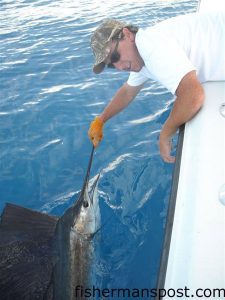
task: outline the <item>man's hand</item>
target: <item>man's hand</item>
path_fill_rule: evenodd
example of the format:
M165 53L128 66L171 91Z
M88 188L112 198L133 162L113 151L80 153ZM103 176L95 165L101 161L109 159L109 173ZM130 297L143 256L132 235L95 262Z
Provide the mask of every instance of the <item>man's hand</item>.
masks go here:
M96 148L101 140L102 140L103 136L103 128L104 124L100 117L97 116L94 120L94 121L91 122L90 127L88 133L88 135L95 148Z
M172 146L172 138L170 136L166 136L162 131L160 135L159 142L159 146L160 154L164 161L168 163L174 163L175 161L175 157L170 155L171 154Z

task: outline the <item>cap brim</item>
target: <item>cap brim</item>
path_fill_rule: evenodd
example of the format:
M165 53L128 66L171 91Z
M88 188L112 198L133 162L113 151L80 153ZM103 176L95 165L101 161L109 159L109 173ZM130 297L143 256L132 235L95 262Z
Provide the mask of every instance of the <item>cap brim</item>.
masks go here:
M105 68L105 64L106 63L102 62L96 65L94 65L93 70L94 73L97 74L101 73L104 69Z

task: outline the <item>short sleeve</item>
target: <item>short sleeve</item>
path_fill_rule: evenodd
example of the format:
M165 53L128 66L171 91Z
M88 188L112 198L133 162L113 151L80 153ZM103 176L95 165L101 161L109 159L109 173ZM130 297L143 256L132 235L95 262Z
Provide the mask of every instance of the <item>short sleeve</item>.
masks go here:
M140 72L130 72L130 73L129 77L127 81L128 85L133 86L138 86L144 83L148 80L148 76L147 78L145 74L144 76L142 69Z

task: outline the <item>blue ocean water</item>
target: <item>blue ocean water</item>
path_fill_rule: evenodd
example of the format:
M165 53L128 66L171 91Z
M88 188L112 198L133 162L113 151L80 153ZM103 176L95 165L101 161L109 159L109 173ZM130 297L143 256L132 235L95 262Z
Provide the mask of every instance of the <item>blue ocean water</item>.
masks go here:
M114 93L127 78L128 73L109 70L99 75L94 75L92 71L93 58L90 48L90 36L94 29L107 17L115 17L145 27L170 17L196 11L197 0L142 0L138 1L64 0L53 1L47 0L5 0L0 0L0 55L1 59L0 72L0 212L7 201L52 214L62 215L66 208L70 206L80 191L92 146L87 137L89 125L93 118L101 112ZM98 246L94 268L95 283L100 288L149 288L155 286L158 268L167 208L170 190L173 166L163 163L159 155L157 142L160 129L167 117L173 101L172 95L155 81L149 81L143 90L129 107L106 124L102 143L95 153L92 176L101 171L101 179L99 183L100 205L103 227L97 240Z

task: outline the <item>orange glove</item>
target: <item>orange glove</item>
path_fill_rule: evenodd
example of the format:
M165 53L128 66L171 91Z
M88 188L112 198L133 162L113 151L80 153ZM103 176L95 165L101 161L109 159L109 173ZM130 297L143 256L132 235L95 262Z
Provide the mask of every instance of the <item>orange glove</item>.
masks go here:
M102 140L103 136L103 128L104 124L102 120L98 116L94 119L95 120L91 122L90 127L88 133L88 135L94 146L96 148L101 140Z

